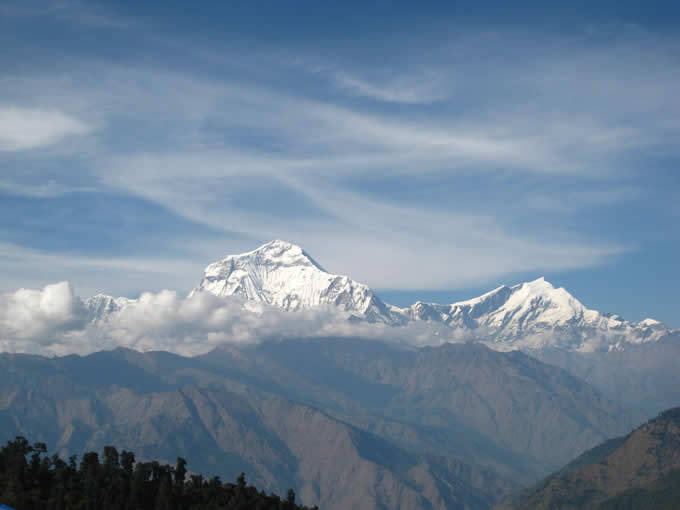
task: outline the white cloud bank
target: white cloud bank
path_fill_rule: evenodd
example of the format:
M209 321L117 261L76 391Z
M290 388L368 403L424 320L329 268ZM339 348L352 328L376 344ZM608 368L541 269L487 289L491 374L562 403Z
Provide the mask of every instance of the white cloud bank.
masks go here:
M249 304L245 310L242 302L235 298L220 298L208 293L199 293L191 297L181 298L173 291L166 290L156 293L144 293L134 302L98 322L90 322L83 301L74 294L72 286L65 281L38 289L23 289L0 296L0 352L25 353L48 355L87 354L98 351L124 347L141 351L162 350L188 356L203 354L224 343L243 344L287 338L345 336L365 337L410 345L433 345L448 341L461 341L467 339L464 335L446 328L422 323L396 328L384 325L349 321L338 309L324 308L299 312L288 312Z
M4 350L12 350L12 346L18 346L26 342L32 343L37 342L44 346L54 341L57 336L85 326L87 313L81 300L73 294L73 290L69 283L62 282L49 285L40 290L23 288L11 293L0 295L0 344Z

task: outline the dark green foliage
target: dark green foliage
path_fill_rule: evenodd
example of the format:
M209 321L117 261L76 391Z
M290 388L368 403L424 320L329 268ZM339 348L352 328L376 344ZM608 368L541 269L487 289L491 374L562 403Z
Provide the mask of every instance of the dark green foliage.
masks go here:
M179 457L175 468L155 462L135 463L134 453L124 451L120 454L113 446L106 446L101 457L95 452L85 453L78 465L75 455L66 462L56 456L46 456L47 446L43 443L30 444L24 437L18 437L0 449L0 502L22 510L247 510L303 510L307 507L295 505L295 493L291 488L285 501L275 495L267 495L246 484L245 475L241 474L236 484L223 483L218 476L208 480L199 475L192 475L186 480L187 462Z

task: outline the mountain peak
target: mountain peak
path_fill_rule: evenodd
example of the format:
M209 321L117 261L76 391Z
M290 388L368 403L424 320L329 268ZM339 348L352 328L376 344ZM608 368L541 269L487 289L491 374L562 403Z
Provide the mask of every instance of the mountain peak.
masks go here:
M206 291L219 296L236 296L248 301L257 302L291 311L314 308L319 306L330 305L349 313L357 313L373 321L392 323L394 319L392 312L379 299L370 288L343 275L331 274L324 269L306 252L299 246L283 240L274 240L263 245L252 251L241 254L228 256L206 267L203 280L192 293Z
M245 253L240 255L246 255L252 253L279 252L277 253L289 252L302 253L304 250L300 246L285 240L276 239L263 244L254 250ZM238 256L237 254L232 256Z
M255 261L260 264L279 264L287 266L312 266L323 272L328 272L323 268L303 249L299 245L283 240L272 240L251 251L240 254L230 255L212 265L214 266L227 264L235 260L249 259Z
M551 290L555 288L550 282L546 280L544 276L541 276L532 281L526 282L523 284L537 289L544 289Z
M657 320L650 318L646 318L638 323L640 326L645 327L657 328L661 328L665 327L663 323Z
M548 346L584 351L609 349L613 345L656 341L670 331L662 323L649 319L636 323L630 323L617 316L588 309L564 288L554 286L542 276L531 281L509 286L503 285L476 298L449 304L440 304L419 301L405 308L388 305L381 301L371 288L344 275L332 274L319 265L302 247L288 241L277 239L266 243L251 251L227 256L207 266L202 281L189 295L206 292L222 297L236 297L248 303L257 303L287 311L297 311L323 307L335 310L349 319L361 319L397 326L413 321L438 323L466 335L471 335L499 349L538 349ZM134 300L98 295L85 300L85 305L95 322L132 304Z
M114 297L100 293L84 300L84 304L92 320L95 321L106 318L110 314L118 311L136 301L135 300L122 297Z

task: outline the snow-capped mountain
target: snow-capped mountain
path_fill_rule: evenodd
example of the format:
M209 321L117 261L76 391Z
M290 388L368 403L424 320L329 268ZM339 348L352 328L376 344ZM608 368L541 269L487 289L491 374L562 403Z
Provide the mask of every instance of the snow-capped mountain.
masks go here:
M260 303L281 308L287 311L295 311L322 306L335 306L348 313L370 321L397 324L402 320L402 316L394 315L368 286L354 281L346 276L328 273L299 246L283 241L275 240L247 253L229 256L208 266L204 272L204 278L192 294L198 292L209 292L220 297L237 296L246 301Z
M90 319L93 321L104 319L112 313L116 312L136 301L123 297L114 297L102 294L98 294L86 299L84 302L85 307L89 314Z
M278 308L291 312L322 307L335 307L348 317L398 326L416 322L426 322L454 330L466 337L473 337L498 350L522 349L527 350L555 347L579 351L619 350L630 344L653 342L672 332L660 322L650 319L635 323L629 322L616 315L605 314L589 309L563 288L556 288L543 278L512 286L502 286L479 297L451 304L418 302L404 309L384 303L371 288L348 277L327 272L299 246L283 241L277 240L265 244L253 251L237 255L231 255L206 267L202 281L188 296L206 292L225 298L235 297L244 301L246 309L252 302ZM115 298L101 294L85 300L92 321L99 321L136 301L124 298Z
M452 328L478 332L478 337L494 344L498 348L538 348L551 346L583 351L619 349L624 343L643 343L657 340L670 331L661 323L650 318L638 323L629 322L616 315L603 314L589 309L563 288L555 288L543 278L510 287L502 286L477 298L448 305L418 302L400 311L411 320L422 320L442 323Z

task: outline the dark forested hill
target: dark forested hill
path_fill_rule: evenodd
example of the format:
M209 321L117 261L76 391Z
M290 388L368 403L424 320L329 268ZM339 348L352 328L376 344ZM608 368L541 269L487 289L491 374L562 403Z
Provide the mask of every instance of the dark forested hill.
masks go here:
M30 444L24 437L16 437L0 449L0 502L22 510L218 510L307 510L295 503L295 493L291 488L283 501L279 496L265 493L247 485L244 474L239 475L235 483L223 483L218 476L208 479L198 474L188 474L188 466L184 458L178 458L175 466L164 465L156 461L136 462L134 453L126 451L119 452L114 446L105 446L101 459L97 452L86 452L79 462L75 455L66 460L55 455L47 456L47 446L43 443Z
M673 510L680 507L680 407L660 414L625 437L609 441L586 453L555 474L533 488L498 506L498 510L569 510L573 509L594 510L638 510L661 509Z

